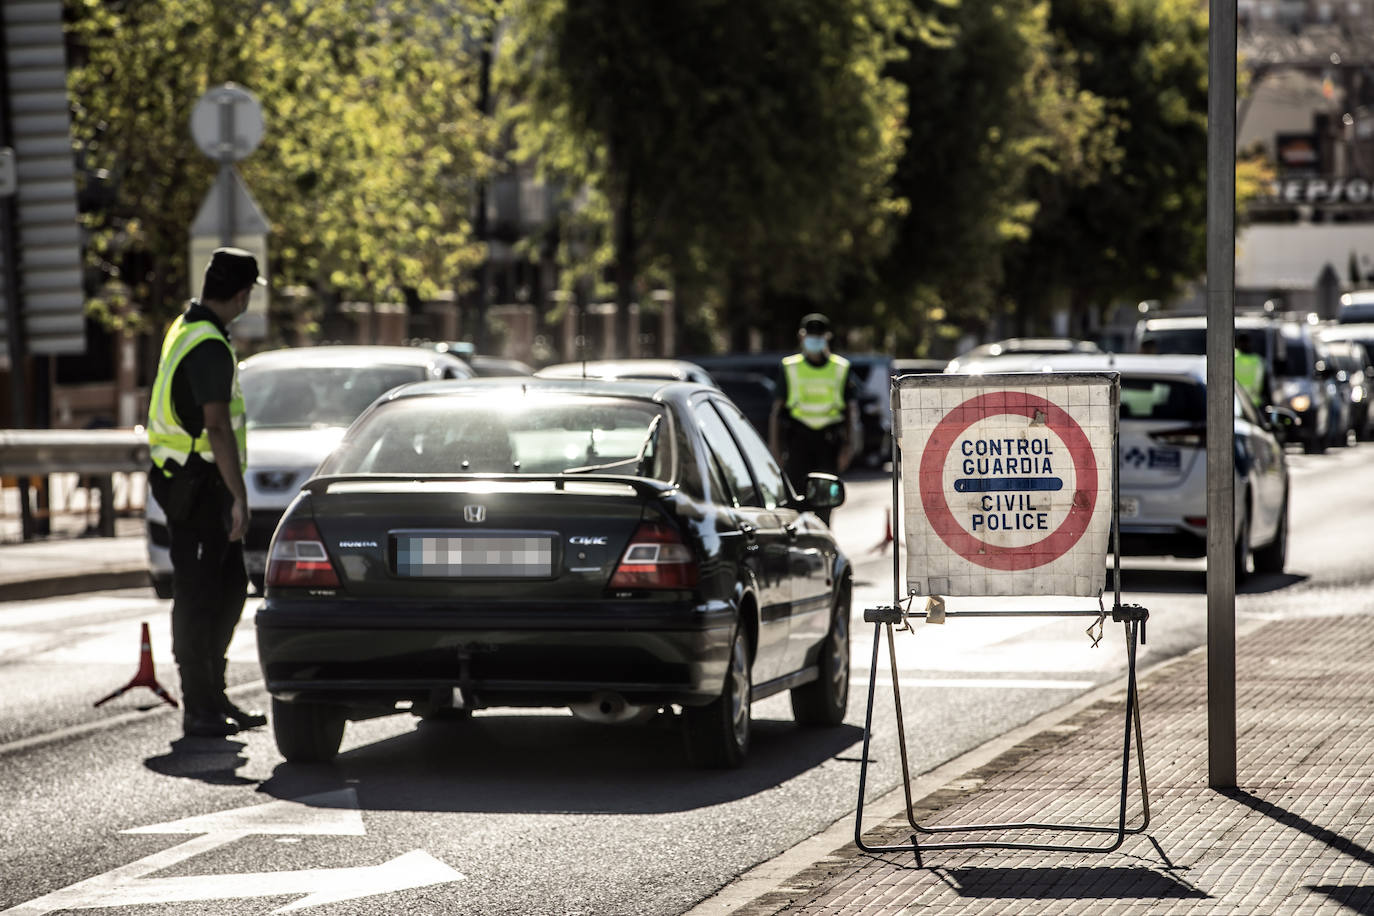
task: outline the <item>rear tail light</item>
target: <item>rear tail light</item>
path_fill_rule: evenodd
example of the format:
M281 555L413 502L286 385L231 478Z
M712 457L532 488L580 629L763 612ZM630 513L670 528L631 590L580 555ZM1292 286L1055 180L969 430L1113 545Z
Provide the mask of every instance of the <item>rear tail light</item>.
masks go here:
M614 589L683 589L696 587L699 579L698 565L693 553L676 530L665 524L653 522L640 523L631 539L610 581L610 587Z
M1183 520L1185 523L1193 527L1205 528L1207 525L1207 516L1185 516Z
M1206 444L1206 425L1196 425L1186 427L1156 431L1149 434L1151 439L1162 444L1179 447L1185 447L1204 448Z
M284 521L272 540L266 577L266 586L331 588L339 586L339 580L326 551L322 538L314 521L308 518L292 518Z

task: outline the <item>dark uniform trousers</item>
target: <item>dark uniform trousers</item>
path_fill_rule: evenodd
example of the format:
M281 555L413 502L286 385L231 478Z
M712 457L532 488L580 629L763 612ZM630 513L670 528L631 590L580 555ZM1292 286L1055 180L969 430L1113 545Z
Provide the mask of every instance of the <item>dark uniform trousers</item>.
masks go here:
M173 653L178 666L187 713L218 713L223 711L227 702L224 695L227 650L243 610L247 588L242 542L228 541L232 497L217 473L210 473L203 494L183 521L169 520L174 589L172 613Z
M808 473L815 472L839 474L839 456L843 442L843 421L829 425L818 430L789 418L786 422L783 439L784 469L795 490L800 494L805 494Z

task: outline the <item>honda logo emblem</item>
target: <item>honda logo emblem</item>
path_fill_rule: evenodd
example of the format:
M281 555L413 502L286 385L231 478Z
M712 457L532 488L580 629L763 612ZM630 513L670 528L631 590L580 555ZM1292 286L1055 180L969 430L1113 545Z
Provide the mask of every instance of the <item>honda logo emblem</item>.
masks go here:
M481 523L486 521L486 510L485 506L477 504L464 505L463 512L464 521L471 523Z

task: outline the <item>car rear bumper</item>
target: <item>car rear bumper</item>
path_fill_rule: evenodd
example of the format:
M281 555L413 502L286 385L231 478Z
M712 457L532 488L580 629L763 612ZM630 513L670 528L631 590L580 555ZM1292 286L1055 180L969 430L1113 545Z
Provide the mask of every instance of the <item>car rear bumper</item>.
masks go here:
M1183 558L1198 558L1206 555L1206 539L1205 528L1200 532L1183 527L1155 526L1131 526L1123 524L1120 532L1121 554L1128 556L1171 556Z
M256 616L259 656L268 692L283 700L337 703L355 710L386 711L401 701L424 705L458 690L467 706L554 706L586 701L600 692L617 693L632 705L668 704L703 705L720 695L728 663L736 615L725 605L704 612L682 607L615 605L613 615L602 608L585 615L569 608L531 610L493 607L456 610L427 607L407 610L377 606L317 609L309 603L269 599Z

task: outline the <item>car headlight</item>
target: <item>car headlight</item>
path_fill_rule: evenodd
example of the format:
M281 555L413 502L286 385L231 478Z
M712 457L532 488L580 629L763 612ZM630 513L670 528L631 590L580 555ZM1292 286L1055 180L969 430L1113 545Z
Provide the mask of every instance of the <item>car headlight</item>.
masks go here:
M1311 405L1311 398L1305 394L1299 394L1292 397L1290 401L1290 407L1294 410L1300 412L1304 412L1310 409Z

